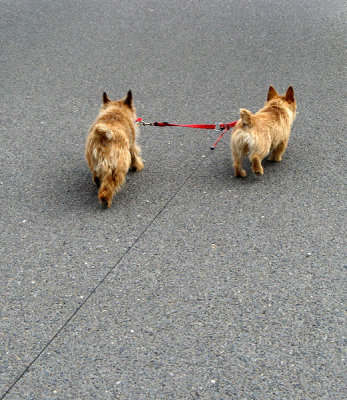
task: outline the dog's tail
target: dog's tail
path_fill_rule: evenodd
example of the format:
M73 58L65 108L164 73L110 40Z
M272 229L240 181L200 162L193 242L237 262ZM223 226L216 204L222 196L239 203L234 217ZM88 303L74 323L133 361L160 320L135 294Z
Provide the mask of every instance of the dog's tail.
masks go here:
M250 111L246 109L240 109L240 116L244 127L246 128L250 128L252 125L252 115L251 111Z
M126 175L129 169L131 161L131 157L130 153L127 148L117 148L114 153L116 161L112 168L108 168L107 170L103 175L98 195L101 204L105 206L110 207L112 203L112 199L115 194L119 191L124 184L126 179Z
M240 109L240 120L242 124L238 123L235 128L235 130L232 135L231 141L231 145L233 153L233 159L242 159L250 150L254 143L256 139L252 132L253 120L253 115L249 110L245 109Z
M98 137L102 139L106 138L108 140L112 140L113 136L113 133L106 124L100 124L100 123L95 126L94 134Z

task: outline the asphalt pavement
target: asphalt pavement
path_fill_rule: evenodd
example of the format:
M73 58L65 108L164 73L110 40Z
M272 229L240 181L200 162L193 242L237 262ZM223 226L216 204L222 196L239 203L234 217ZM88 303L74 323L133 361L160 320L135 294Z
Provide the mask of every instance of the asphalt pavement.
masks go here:
M177 1L91 1L0 0L1 64L0 202L1 206L0 293L0 398L8 400L219 399L346 399L346 372L344 360L346 263L346 138L344 130L344 74L345 6L338 0ZM142 127L139 138L145 167L140 173L129 173L125 187L114 199L111 209L101 207L83 154L87 131L97 114L104 90L115 100L132 90L138 115L146 121L167 121L177 123L211 123L235 121L241 107L255 111L263 106L270 83L281 93L292 84L298 104L298 113L282 163L264 162L264 176L254 176L246 160L247 179L234 179L228 133L213 152L209 148L218 136L217 132L182 128Z

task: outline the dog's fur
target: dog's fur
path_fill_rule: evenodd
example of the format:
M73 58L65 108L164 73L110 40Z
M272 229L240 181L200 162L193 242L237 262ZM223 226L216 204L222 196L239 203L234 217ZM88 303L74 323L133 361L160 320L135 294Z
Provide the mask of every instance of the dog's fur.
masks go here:
M267 100L263 108L253 115L248 109L240 109L240 118L232 131L231 140L231 146L236 177L246 177L246 172L242 167L242 161L245 156L248 156L252 164L252 169L254 173L262 175L264 171L261 162L271 151L270 161L280 161L288 143L291 127L296 115L296 102L293 87L289 86L285 94L282 96L277 93L273 86L269 86Z
M105 92L103 94L103 104L97 117L90 129L88 135L85 149L87 162L93 175L93 181L99 188L98 197L102 205L109 207L111 206L113 195L117 193L124 183L129 169L140 171L143 167L143 163L140 155L140 149L136 144L136 130L134 124L136 117L136 110L133 104L132 93L130 90L124 99L117 101L111 101Z

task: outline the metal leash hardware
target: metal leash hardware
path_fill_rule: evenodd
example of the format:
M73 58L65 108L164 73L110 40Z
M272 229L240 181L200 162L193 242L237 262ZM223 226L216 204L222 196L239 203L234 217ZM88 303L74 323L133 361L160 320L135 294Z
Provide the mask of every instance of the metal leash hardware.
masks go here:
M226 125L225 124L221 122L222 123L216 123L215 125L215 129L213 129L217 132L219 132L223 131L226 127ZM223 125L224 127L221 126Z
M141 120L139 121L138 121L135 123L141 126L152 126L155 124L151 122L146 122Z
M212 150L214 150L219 142L222 138L223 137L225 132L226 132L228 127L227 124L221 123L216 123L215 126L215 131L220 133L220 135L218 138L210 148Z

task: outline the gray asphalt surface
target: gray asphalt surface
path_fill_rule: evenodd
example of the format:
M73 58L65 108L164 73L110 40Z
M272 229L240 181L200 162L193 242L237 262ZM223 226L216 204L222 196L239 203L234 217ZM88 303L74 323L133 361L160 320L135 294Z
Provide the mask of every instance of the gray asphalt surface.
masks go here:
M345 199L346 141L344 131L344 8L341 1L177 1L36 1L1 0L1 178L0 396L6 400L33 399L344 399L346 393L343 342L345 330ZM270 83L281 93L292 83L298 103L298 114L282 164L264 163L265 175L238 180L233 177L228 134L213 153L208 148L218 136L213 131L144 127L139 138L145 163L143 172L128 175L127 183L108 211L100 207L83 154L87 130L97 114L104 89L111 98L120 98L131 88L139 115L145 120L187 123L234 122L241 106L255 111L263 105Z

